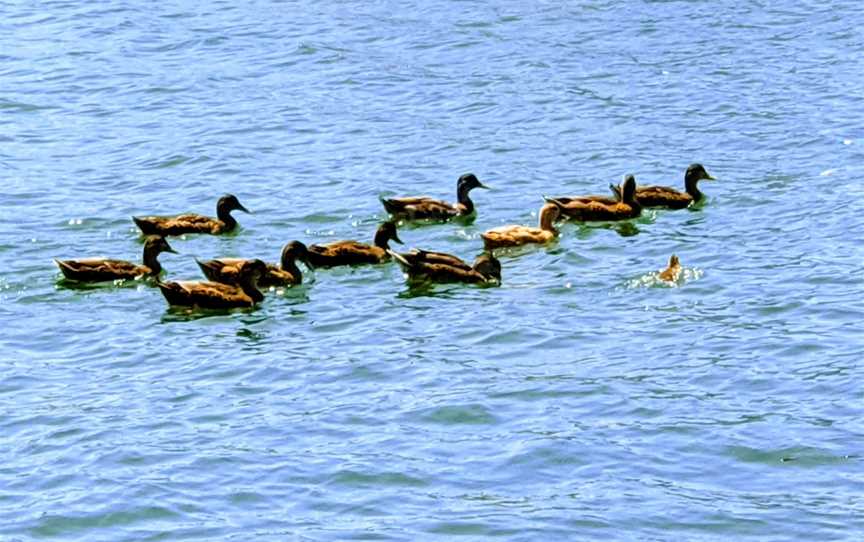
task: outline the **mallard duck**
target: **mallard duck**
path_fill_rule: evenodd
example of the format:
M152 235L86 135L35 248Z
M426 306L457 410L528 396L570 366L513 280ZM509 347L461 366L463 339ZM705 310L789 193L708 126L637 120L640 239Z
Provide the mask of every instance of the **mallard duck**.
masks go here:
M237 222L230 213L234 210L238 210L249 213L234 195L226 195L219 199L217 205L217 218L190 213L171 217L160 217L156 216L142 217L131 217L135 223L144 234L175 235L180 235L188 233L213 234L220 234L232 231L237 226Z
M121 260L95 258L72 260L54 260L66 279L82 282L100 282L124 279L133 279L144 276L158 276L163 269L158 259L158 255L163 252L177 253L163 237L154 235L146 238L143 250L143 265Z
M664 186L639 186L636 190L636 197L642 207L664 207L674 209L684 208L695 202L699 202L704 196L698 188L698 181L703 180L716 180L705 169L701 164L691 164L685 172L685 192L681 192L673 188Z
M386 221L377 229L374 239L374 244L370 245L352 240L334 242L326 245L312 245L308 247L309 252L308 256L309 260L314 267L327 268L337 266L365 264L375 264L382 263L390 259L388 252L390 239L402 245L402 243L397 234L396 223L392 221Z
M407 253L398 253L390 251L391 256L400 264L411 280L428 280L433 282L500 283L501 279L501 263L489 252L484 253L477 257L471 266L457 257L444 253L413 250Z
M258 280L258 286L265 288L302 284L302 274L296 263L298 259L311 268L313 267L309 259L309 253L306 246L300 241L291 241L284 246L281 254L280 267L273 264L267 264L266 271ZM246 259L222 258L213 260L201 261L196 260L204 275L211 281L235 284L239 281L241 267L251 261Z
M486 250L492 250L497 248L519 246L527 244L546 244L557 237L558 231L553 224L560 214L559 206L548 203L541 208L539 215L539 227L533 227L518 225L507 225L491 229L481 234Z
M261 260L255 259L244 262L240 265L236 284L228 284L216 282L167 282L158 284L163 295L170 305L186 306L209 309L224 309L244 307L250 307L263 300L264 296L258 288L258 281L267 271L267 265Z
M642 208L635 196L636 181L634 175L627 175L620 189L621 200L610 205L596 201L583 202L575 200L565 203L552 198L545 199L559 207L562 215L578 221L612 221L632 219L640 216Z
M613 205L621 201L620 187L610 183L609 188L613 195L612 197L601 195L560 196L549 198L566 205L574 202L581 203L588 203L595 202L607 205Z
M659 273L659 279L670 282L677 282L681 276L682 268L677 255L672 255L667 268Z
M469 173L460 176L457 182L457 203L454 204L424 196L395 198L381 200L384 207L394 218L412 220L428 219L437 220L445 220L460 216L471 215L475 210L474 205L468 194L473 188L489 188L480 182L474 174Z

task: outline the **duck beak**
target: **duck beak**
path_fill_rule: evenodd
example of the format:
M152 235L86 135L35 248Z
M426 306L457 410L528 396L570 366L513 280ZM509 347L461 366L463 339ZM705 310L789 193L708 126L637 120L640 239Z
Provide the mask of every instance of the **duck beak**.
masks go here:
M237 206L237 210L243 211L244 212L248 214L251 214L251 211L250 211L243 206L243 205L238 202Z
M705 180L716 180L716 178L712 176L706 171L705 174L706 175L702 178Z
M394 233L392 237L392 240L397 243L400 244L404 244L402 240L398 237L398 235Z
M181 254L170 246L163 250L163 252L173 253L176 254Z
M489 190L492 189L488 186L483 184L478 181L478 183L477 187L480 188Z
M313 264L309 260L308 256L304 256L301 260L307 267L310 270L314 270L315 268Z

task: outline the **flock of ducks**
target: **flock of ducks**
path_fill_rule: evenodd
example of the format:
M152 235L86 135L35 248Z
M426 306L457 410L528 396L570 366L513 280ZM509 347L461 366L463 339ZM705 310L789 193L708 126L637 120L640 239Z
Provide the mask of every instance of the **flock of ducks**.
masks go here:
M627 175L619 186L610 185L612 196L592 195L557 197L544 197L546 204L539 210L539 226L507 225L491 229L481 234L485 251L470 264L451 254L415 249L401 253L391 250L390 241L402 244L397 233L397 222L402 221L423 221L444 222L455 218L472 216L477 212L469 193L476 188L487 188L471 173L463 175L457 180L457 202L451 203L424 196L382 199L382 204L392 218L378 227L372 245L352 240L309 246L295 239L284 246L279 265L269 264L259 259L221 258L197 262L208 282L163 282L159 278L163 270L157 258L163 252L176 252L166 241L165 237L189 234L221 234L230 232L238 226L231 211L249 212L233 194L218 199L216 218L190 213L170 217L162 216L133 217L134 222L145 236L142 264L110 259L55 260L66 280L81 282L100 282L147 278L153 278L170 305L214 309L222 309L253 306L265 298L260 289L302 284L302 273L296 262L304 263L309 269L384 263L393 260L401 266L411 281L454 282L495 285L501 282L501 263L494 255L495 249L553 242L557 237L556 221L566 219L582 222L603 222L627 220L640 216L643 208L682 209L704 198L698 187L699 180L714 180L701 164L692 164L686 169L683 192L667 186L637 186L634 175ZM675 282L680 277L682 269L677 256L673 255L667 268L658 275L661 280Z

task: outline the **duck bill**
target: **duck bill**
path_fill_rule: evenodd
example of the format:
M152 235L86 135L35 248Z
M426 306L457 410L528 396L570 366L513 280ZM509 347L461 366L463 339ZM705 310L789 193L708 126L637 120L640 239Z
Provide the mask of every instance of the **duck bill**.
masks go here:
M238 203L237 208L237 210L239 210L248 214L251 214L251 211L250 211L241 204Z
M484 189L491 190L491 187L488 186L478 182L478 183L477 187L480 188Z
M314 270L315 266L313 265L308 257L303 257L301 260L306 266L309 270Z
M176 254L180 254L178 251L170 247L168 247L163 250L163 252L164 252Z
M705 180L717 180L716 178L711 175L706 171L705 174L706 175L702 178Z
M402 240L398 237L399 236L395 234L392 236L392 240L397 243L400 244L404 244Z

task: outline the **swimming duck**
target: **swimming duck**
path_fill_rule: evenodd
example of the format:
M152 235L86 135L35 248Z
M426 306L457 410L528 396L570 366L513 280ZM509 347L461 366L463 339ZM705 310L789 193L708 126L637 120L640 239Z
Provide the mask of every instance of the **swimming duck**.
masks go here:
M313 266L327 268L337 266L365 264L376 264L388 261L391 257L388 253L390 239L402 245L402 243L397 234L396 223L388 220L379 226L374 237L374 244L370 245L352 240L340 241L325 245L312 245L308 247L308 258Z
M451 282L500 284L501 278L501 263L489 252L484 253L477 257L471 266L457 257L444 253L413 250L407 253L398 253L390 251L391 256L401 265L411 281L422 280L428 280L434 282Z
M632 219L640 216L642 207L635 197L636 181L634 175L627 175L620 189L621 199L610 205L596 201L583 202L578 199L565 203L552 198L545 199L559 207L562 215L578 221L611 221Z
M163 269L158 259L158 255L163 252L177 253L163 237L154 235L146 238L143 250L143 265L121 260L95 258L72 260L54 260L66 279L82 282L96 282L111 281L121 279L133 279L144 276L158 276Z
M566 205L574 202L585 203L597 202L607 205L613 205L621 201L620 187L610 183L609 187L613 195L612 197L608 196L600 195L564 196L551 198L558 202Z
M682 270L678 256L673 254L670 259L668 267L659 273L659 278L664 281L673 282L677 282L681 276Z
M519 246L527 244L546 244L557 237L558 232L553 223L560 216L560 211L557 205L548 203L541 208L539 215L539 227L533 227L518 225L507 225L491 229L481 234L486 250L492 250L497 248Z
M456 217L474 214L475 207L468 193L475 188L489 189L480 182L474 174L469 173L460 176L457 182L457 203L454 204L425 196L382 199L382 203L385 208L394 218L412 220L428 219L437 220L446 220Z
M296 263L298 259L311 268L308 249L301 241L291 241L284 246L281 254L280 267L270 263L266 265L266 271L258 280L258 286L264 288L302 284L302 274ZM204 275L211 281L234 284L239 280L241 267L251 260L231 258L221 258L212 260L202 261L196 260Z
M131 217L144 234L179 235L190 233L213 234L220 234L232 231L237 226L237 222L230 213L234 210L238 210L249 213L234 195L227 195L220 198L217 203L217 218L190 213L171 217L150 216L146 217Z
M167 282L158 284L163 295L170 305L186 306L209 309L225 309L245 307L251 307L265 298L258 288L258 281L267 271L267 265L262 260L254 259L242 263L239 267L236 285L216 282Z
M685 173L685 193L670 187L660 186L641 186L636 188L636 197L642 207L664 207L672 209L681 209L701 200L704 196L698 188L698 181L703 180L716 180L705 169L701 164L695 163L688 167Z

